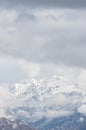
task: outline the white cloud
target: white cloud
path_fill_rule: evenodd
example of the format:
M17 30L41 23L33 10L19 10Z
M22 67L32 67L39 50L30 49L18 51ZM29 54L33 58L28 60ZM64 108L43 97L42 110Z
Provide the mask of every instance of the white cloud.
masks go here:
M10 10L1 11L0 14L1 20L2 18L0 25L1 30L0 31L0 52L3 54L10 55L14 57L21 58L30 62L36 62L37 64L42 63L48 63L65 64L71 66L78 66L85 67L85 57L86 49L85 40L86 42L85 36L86 20L85 15L85 11L79 10L67 10L69 9L62 10L64 9L59 10L51 9L49 10L45 10L38 11L40 10L33 11L27 10L24 13L17 10L14 10L10 12ZM34 16L36 20L33 19L32 22L28 17L28 15ZM20 16L23 17L19 22ZM27 21L26 19L27 16Z
M86 75L86 69L81 69L80 73L77 77L77 82L81 88L84 88L82 89L86 90L86 77L85 79Z
M4 109L2 108L0 108L0 118L5 117L7 117L7 115Z
M14 98L14 96L9 92L2 88L0 91L0 100L1 98L0 103L0 108L8 108L11 104Z
M27 75L27 78L34 78L38 76L40 72L40 68L38 64L36 64L26 61L22 60L18 60L18 64L23 72Z
M53 107L54 106L58 106L58 105L62 106L66 105L70 102L70 98L67 97L63 94L58 94L56 95L55 95L49 99L46 103L46 106L48 103L48 105Z
M7 82L17 82L25 79L34 78L39 75L40 71L40 68L38 64L29 62L21 59L17 59L9 56L7 57L2 56L0 59L0 74L1 80L0 78L0 83Z
M79 107L78 110L79 113L86 115L86 105L83 105Z
M71 111L63 110L60 110L56 111L49 111L47 112L47 116L46 117L50 119L51 118L52 119L53 118L65 116L71 115L73 112Z

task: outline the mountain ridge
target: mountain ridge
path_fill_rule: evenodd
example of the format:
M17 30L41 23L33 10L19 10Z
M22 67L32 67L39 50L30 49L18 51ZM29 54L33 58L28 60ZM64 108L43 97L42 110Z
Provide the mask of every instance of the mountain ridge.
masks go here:
M42 79L38 80L34 79L30 81L28 80L26 81L22 81L19 83L7 85L8 84L3 84L0 88L2 90L3 90L2 92L6 93L7 97L5 100L8 98L7 102L8 102L7 108L4 108L4 104L1 109L4 111L6 117L7 117L10 119L15 118L29 123L29 122L33 124L37 124L37 122L41 122L41 125L40 123L36 126L40 128L42 124L44 126L53 120L65 117L65 118L70 116L74 115L75 112L78 113L86 115L86 109L85 111L86 103L86 93L83 89L78 86L80 85L75 84L70 80L64 77L60 76L54 76L53 78L47 79ZM8 101L9 99L9 103Z

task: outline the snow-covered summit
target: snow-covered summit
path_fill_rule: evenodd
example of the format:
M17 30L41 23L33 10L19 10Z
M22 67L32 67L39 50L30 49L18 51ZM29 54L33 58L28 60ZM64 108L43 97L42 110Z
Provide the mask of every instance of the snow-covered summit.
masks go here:
M86 94L84 90L77 85L77 83L75 84L70 80L62 76L59 76L57 75L52 78L48 79L38 79L40 80L33 79L29 81L29 80L18 82L20 83L10 84L5 84L1 85L0 90L1 88L1 93L7 93L3 95L0 98L4 99L0 102L0 108L2 111L1 115L8 116L6 117L13 118L11 117L21 119L25 121L28 119L28 121L33 122L43 119L43 118L50 119L58 117L65 116L69 115L77 111L80 113L82 113L82 111L85 115L86 111L84 110L85 111L81 110L84 108L83 105L86 106ZM5 106L5 101L8 104L6 105ZM3 97L4 95L4 98Z

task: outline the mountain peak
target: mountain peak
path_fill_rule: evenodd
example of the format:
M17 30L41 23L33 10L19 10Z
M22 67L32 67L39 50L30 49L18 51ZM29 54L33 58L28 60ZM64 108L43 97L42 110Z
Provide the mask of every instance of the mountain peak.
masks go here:
M3 91L4 95L2 94L2 90L0 95L4 96L3 100L4 101L0 102L0 109L4 110L2 111L2 116L4 112L5 117L11 118L12 117L33 123L43 119L49 120L52 119L59 117L71 115L76 111L77 111L80 113L82 113L83 109L83 103L85 106L86 102L86 94L79 86L75 84L70 80L67 77L56 75L55 76L49 79L37 79L39 80L34 79L25 81L22 81L18 83L12 84L8 84L0 87L1 91L3 87Z

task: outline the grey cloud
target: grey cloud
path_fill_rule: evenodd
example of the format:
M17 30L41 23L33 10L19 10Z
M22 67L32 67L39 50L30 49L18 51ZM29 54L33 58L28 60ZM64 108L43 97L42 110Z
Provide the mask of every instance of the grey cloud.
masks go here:
M78 67L85 68L86 70L86 35L86 10L84 10L86 7L86 1L84 0L4 0L0 1L0 78L0 82L15 82L24 79L37 76L50 76L56 74L61 71L65 70L64 65L67 67L65 72L68 71L68 68L72 68L70 66L78 68ZM57 66L61 66L61 68L59 67ZM75 69L74 72L76 72ZM61 70L58 69L60 68Z
M52 61L57 64L60 63L60 64L64 64L72 66L77 66L86 67L86 63L85 59L86 53L86 46L83 46L82 49L79 45L77 46L72 45L71 48L69 47L64 46L64 48L60 48L58 44L57 45L54 49L54 46L50 48L45 52L45 56L46 60L50 61L48 62Z
M46 11L44 12L40 12L40 10L36 16L35 13L33 13L31 14L27 12L25 15L25 13L17 15L18 17L18 19L23 19L18 22L14 22L16 23L12 25L15 30L16 31L13 31L9 32L8 28L3 28L3 34L1 30L0 33L0 40L2 40L2 42L0 44L0 52L6 54L6 55L10 55L17 58L26 60L32 62L40 64L46 63L52 63L59 64L59 63L68 65L72 66L71 65L77 66L86 67L85 57L86 55L86 40L85 36L86 32L86 19L85 15L86 13L85 11L81 12L68 10L69 11L60 10L62 11L56 10L54 10L53 14L48 11L47 12L47 16L49 16L48 18L46 18ZM73 16L71 20L67 20L70 19L70 15ZM28 22L31 20L28 19L30 19L35 22ZM55 17L55 19L53 18L54 17ZM76 18L77 16L77 20ZM5 35L5 39L4 37Z
M20 13L17 18L16 22L29 22L27 21L35 22L37 19L35 15L31 13Z
M43 51L44 55L43 60L45 60L48 62L54 61L52 62L57 64L60 63L72 66L86 67L86 63L85 59L86 53L86 42L85 33L86 33L85 31L81 31L81 30L76 31L76 29L72 30L71 28L71 31L70 31L66 29L67 30L62 30L62 32L58 31L57 30L57 34L58 35L54 36L56 34L52 34L52 38L53 37L47 44L46 43L43 49Z
M8 7L12 8L13 7L22 7L20 6L25 7L23 6L28 7L32 7L30 8L37 7L41 7L42 8L47 7L52 8L50 7L54 8L58 8L56 7L64 8L62 7L67 8L86 8L86 1L84 0L5 0L1 1L1 0L0 1L1 4L0 5L10 8Z
M40 64L52 64L50 63L59 64L63 64L71 66L77 66L86 68L86 63L85 59L86 53L86 47L85 43L80 43L79 41L77 45L76 43L77 39L72 41L72 38L68 40L68 39L64 41L64 37L63 40L57 38L56 41L50 39L51 41L51 42L44 44L41 48L34 40L34 43L31 42L31 43L19 45L19 48L17 44L16 46L17 50L15 51L12 49L11 51L11 47L6 53L6 50L1 53L3 53L8 54L20 59L25 59L27 61Z

